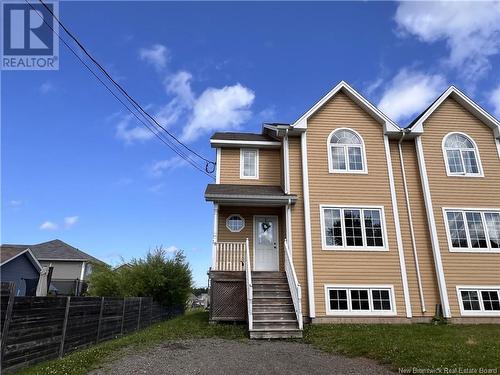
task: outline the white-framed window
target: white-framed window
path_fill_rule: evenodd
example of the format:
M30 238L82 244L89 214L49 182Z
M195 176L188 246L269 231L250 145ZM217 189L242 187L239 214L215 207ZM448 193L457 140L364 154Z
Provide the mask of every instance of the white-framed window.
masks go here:
M447 176L476 177L482 177L483 174L478 149L474 140L465 134L454 132L446 135L443 139L443 152L446 168Z
M458 300L459 302L461 315L465 316L469 315L474 316L487 316L496 315L500 316L500 286L456 286Z
M243 217L241 215L237 214L232 214L227 217L226 222L226 226L230 232L239 232L243 229L245 225L245 221Z
M393 285L351 285L325 284L325 291L326 313L328 315L396 315L396 309Z
M328 137L327 144L329 171L331 173L367 173L366 156L364 142L361 136L354 130L347 128L340 128L333 131Z
M384 210L382 206L370 207L326 205L320 205L320 211L321 229L323 250L359 250L363 251L378 250L388 250Z
M500 252L500 209L490 209L492 210L478 209L443 208L443 212L450 252Z
M240 179L259 179L259 149L252 149L242 148L240 151Z

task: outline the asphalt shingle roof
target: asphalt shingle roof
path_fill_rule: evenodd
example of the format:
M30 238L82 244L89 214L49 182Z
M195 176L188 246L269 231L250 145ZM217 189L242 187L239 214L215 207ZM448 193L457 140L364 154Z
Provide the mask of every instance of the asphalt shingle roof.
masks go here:
M280 186L254 185L228 184L208 184L205 193L205 197L218 196L249 196L258 198L259 196L264 197L289 198L295 198L295 195L288 195L284 192Z
M8 260L16 256L26 250L28 247L15 246L7 245L2 245L0 248L0 263L3 263Z
M226 132L217 132L212 135L211 140L223 140L246 141L278 141L277 139L273 138L268 135L264 134L248 133Z

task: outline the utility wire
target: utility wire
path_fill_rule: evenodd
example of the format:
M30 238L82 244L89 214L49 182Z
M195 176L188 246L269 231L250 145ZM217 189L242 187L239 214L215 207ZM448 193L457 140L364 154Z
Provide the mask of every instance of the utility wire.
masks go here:
M39 1L69 36L79 47L92 61L111 82L139 109L159 127L178 143L195 155L206 162L210 164L214 164L214 162L204 157L189 147L178 139L175 135L170 132L164 127L150 114L116 81L112 77L106 70L88 51L85 47L78 39L60 20L53 12L44 2L43 0L39 0Z
M144 115L144 113L140 112L134 105L134 109L138 111L141 116L147 121L147 123L138 116L136 112L129 107L123 100L119 98L116 94L92 69L79 55L51 26L36 10L28 0L24 0L37 14L42 20L73 54L89 71L113 96L126 109L145 127L151 132L164 144L199 171L214 179L214 177L209 173L213 173L213 170L209 172L208 166L211 164L215 166L215 163L202 157L188 148L188 147L174 137L177 141L179 143L199 157L206 161L205 170L198 166L192 158L181 150L169 140L164 138L153 126ZM43 4L50 13L55 17L48 7L44 4ZM164 128L160 125L161 128Z

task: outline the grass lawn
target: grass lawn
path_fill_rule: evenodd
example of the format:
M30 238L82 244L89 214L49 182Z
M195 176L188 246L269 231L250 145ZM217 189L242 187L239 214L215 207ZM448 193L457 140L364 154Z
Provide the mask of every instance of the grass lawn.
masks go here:
M165 340L207 338L215 337L219 338L243 340L247 340L246 325L220 324L208 325L208 313L198 310L194 310L174 319L158 323L138 332L113 340L67 355L61 359L48 361L20 370L15 374L32 375L82 375L97 367L102 363L118 358L121 349L127 347L141 349Z
M459 368L496 368L500 374L500 325L450 325L408 324L406 325L312 325L305 329L304 341L313 345L324 351L342 354L352 357L363 357L375 359L380 363L387 364L396 371L400 368L436 368L445 367L450 369Z
M459 368L498 368L497 373L500 373L500 325L451 325L410 324L406 325L314 325L305 327L304 339L296 342L305 342L327 352L333 352L352 357L362 357L371 358L396 370L400 368L434 368L445 367L450 369ZM139 332L70 354L61 359L42 363L17 372L24 375L44 374L59 375L75 375L84 374L104 363L120 357L124 352L120 350L126 347L141 349L165 340L208 338L213 337L238 340L247 340L246 325L221 324L208 325L208 313L201 311L194 311L174 319L156 324Z

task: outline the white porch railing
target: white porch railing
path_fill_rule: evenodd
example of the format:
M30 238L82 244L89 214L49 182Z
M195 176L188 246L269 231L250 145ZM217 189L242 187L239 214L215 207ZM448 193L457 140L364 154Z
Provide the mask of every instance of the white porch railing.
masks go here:
M250 252L249 241L247 237L245 244L245 266L246 284L247 300L248 322L248 329L251 330L253 329L253 309L252 305L253 299L253 290L251 273Z
M288 245L286 238L284 242L285 256L285 270L289 286L290 291L292 298L299 328L301 331L303 328L303 320L301 306L301 287L297 277L296 272L294 268L293 261Z
M246 242L216 242L213 244L214 248L212 270L217 271L242 271L246 268L244 266L245 260L245 252Z

